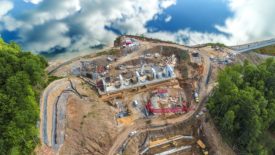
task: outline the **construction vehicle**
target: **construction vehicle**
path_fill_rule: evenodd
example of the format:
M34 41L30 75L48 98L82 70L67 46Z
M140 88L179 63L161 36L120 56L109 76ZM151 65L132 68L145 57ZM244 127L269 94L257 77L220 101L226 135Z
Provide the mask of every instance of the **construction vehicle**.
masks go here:
M206 148L206 145L202 142L203 141L199 139L197 142L198 146L201 148L204 155L208 155L209 154Z
M210 154L207 152L209 151L204 150L203 149L203 154L206 155Z
M197 91L195 91L194 94L194 98L196 103L199 103L199 96Z
M138 131L135 130L135 131L130 132L128 136L129 137L131 137L135 135L135 133L136 135Z
M197 142L198 146L202 149L205 149L206 147L204 143L203 144L202 140L199 139Z

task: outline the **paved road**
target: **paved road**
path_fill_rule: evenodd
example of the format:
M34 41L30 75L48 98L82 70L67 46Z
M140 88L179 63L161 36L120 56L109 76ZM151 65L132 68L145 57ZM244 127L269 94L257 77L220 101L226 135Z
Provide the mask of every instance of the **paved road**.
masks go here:
M229 48L233 49L234 50L238 53L240 53L247 52L252 50L257 49L268 46L273 45L275 45L275 37L274 39L266 40L258 42L255 42L247 44L235 46L230 46Z

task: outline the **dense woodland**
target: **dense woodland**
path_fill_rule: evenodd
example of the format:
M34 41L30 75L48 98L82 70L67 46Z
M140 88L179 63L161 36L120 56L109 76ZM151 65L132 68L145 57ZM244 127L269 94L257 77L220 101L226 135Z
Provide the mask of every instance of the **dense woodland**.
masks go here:
M260 65L251 64L246 61L243 65L233 65L220 72L218 76L218 85L214 92L213 96L210 97L207 107L211 115L221 132L225 140L231 144L233 148L238 154L252 155L271 155L275 154L275 79L275 59L268 59Z
M39 98L40 90L46 85L46 75L44 70L47 65L47 63L44 58L34 55L29 52L22 52L21 48L16 44L12 42L9 44L5 43L0 37L0 154L6 155L7 154L31 154L36 145L39 143L38 134L39 105Z

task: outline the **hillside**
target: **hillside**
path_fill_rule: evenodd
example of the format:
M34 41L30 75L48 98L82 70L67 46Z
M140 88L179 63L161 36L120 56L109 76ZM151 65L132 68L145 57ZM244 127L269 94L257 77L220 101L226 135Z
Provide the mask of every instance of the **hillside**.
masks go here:
M267 59L266 61L256 66L245 61L244 65L237 64L227 68L219 73L218 80L218 85L213 96L211 97L207 106L211 115L225 139L230 142L233 146L237 148L236 152L248 154L274 154L275 148L275 140L270 137L270 130L274 125L275 119L275 100L274 96L275 80L275 63L274 59Z
M0 154L31 154L38 142L39 144L37 123L39 118L39 106L38 102L41 89L45 86L47 80L45 74L44 70L47 65L47 63L42 57L34 55L29 52L23 52L17 44L13 42L9 44L6 43L0 38L0 138Z
M268 55L275 56L275 45L271 45L273 46L270 46L262 48L255 50L255 52L262 54Z

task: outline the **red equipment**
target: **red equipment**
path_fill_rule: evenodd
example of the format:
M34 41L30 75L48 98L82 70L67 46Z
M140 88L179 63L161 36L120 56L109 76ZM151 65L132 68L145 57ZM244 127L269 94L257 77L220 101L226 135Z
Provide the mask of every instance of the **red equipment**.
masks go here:
M188 112L190 109L186 107L187 103L185 101L182 103L182 107L167 108L163 108L157 109L153 108L151 101L150 101L146 104L146 108L149 112L156 113L173 113L184 112Z
M166 89L158 89L158 92L157 93L163 94L168 92L168 90Z

